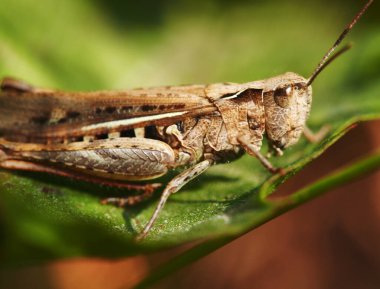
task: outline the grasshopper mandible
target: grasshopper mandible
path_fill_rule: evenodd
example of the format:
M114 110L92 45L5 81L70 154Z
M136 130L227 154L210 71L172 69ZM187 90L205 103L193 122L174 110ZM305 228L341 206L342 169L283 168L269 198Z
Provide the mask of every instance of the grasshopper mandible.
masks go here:
M205 171L212 165L236 159L246 152L257 159L272 173L279 172L260 151L264 133L272 150L278 154L298 141L303 132L309 140L318 140L326 133L322 131L314 136L306 127L312 99L311 84L319 73L334 59L350 47L346 46L334 55L330 56L374 0L370 0L351 21L322 59L308 80L295 73L289 72L272 78L240 84L232 83L221 83L206 85L172 86L122 91L70 92L36 88L24 82L10 78L2 79L0 96L0 167L6 169L25 170L50 173L108 185L144 191L140 195L123 198L109 198L103 202L122 206L135 203L148 198L159 184L129 184L122 181L134 181L151 180L166 174L169 169L184 168L181 172L168 183L150 220L138 237L143 239L150 230L170 195L180 190L185 184Z

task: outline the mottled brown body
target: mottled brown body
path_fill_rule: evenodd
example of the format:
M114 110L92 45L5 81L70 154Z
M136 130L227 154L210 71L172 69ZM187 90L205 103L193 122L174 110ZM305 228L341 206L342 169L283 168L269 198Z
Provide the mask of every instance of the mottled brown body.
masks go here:
M207 158L214 163L230 160L241 155L242 149L238 137L247 136L256 149L260 150L267 120L272 115L276 116L268 125L278 126L287 123L285 115L294 110L295 105L278 108L283 111L274 114L272 106L278 106L274 100L277 85L282 87L282 82L287 82L290 76L298 83L289 86L292 92L296 87L303 99L305 94L307 99L295 104L299 105L302 113L310 107L310 88L305 86L306 80L294 74L287 74L282 77L276 77L273 83L276 87L265 87L270 81L241 84L221 84L156 88L148 90L137 89L124 92L78 93L66 93L50 90L35 89L25 84L19 86L31 88L26 90L11 86L8 79L4 79L0 96L0 145L6 153L8 159L22 159L30 161L47 162L81 170L100 172L115 177L130 180L154 178L163 174L170 168L192 165ZM298 124L298 117L292 117L291 128L286 127L271 138L283 148L289 140L285 139L279 142L276 138L286 136L288 130L302 130L306 117ZM137 165L132 168L126 160L133 162ZM196 90L197 94L189 93ZM16 80L11 80L13 86Z
M306 85L306 79L292 72L271 79L243 84L222 84L183 86L132 90L121 92L71 93L35 88L23 82L8 78L3 80L0 93L0 167L45 172L113 185L109 180L115 180L115 185L120 186L117 181L149 180L162 176L170 169L181 167L185 170L171 181L164 191L157 209L143 234L147 233L169 195L179 190L182 186L214 164L236 159L246 151L257 158L271 171L276 171L260 153L263 138L265 131L274 149L278 151L297 141L303 130L311 103L311 87ZM153 186L129 185L130 189L144 189L143 199L152 192ZM112 198L110 202L121 204L135 203L137 199L123 199L119 202Z
M174 86L138 89L116 92L112 91L88 92L67 92L36 88L26 83L10 78L3 79L0 92L0 167L6 169L30 170L51 173L116 186L145 191L142 196L107 200L120 205L133 204L150 196L158 184L138 185L122 183L115 180L150 180L166 174L169 169L182 167L183 171L170 181L163 191L155 212L139 237L144 237L150 230L170 195L180 190L184 185L214 164L235 159L245 152L257 158L271 173L280 172L260 152L264 134L273 151L282 154L282 150L298 141L302 133L311 140L318 141L326 132L313 136L306 126L311 104L312 95L311 84L324 67L340 54L347 50L347 46L330 58L332 53L373 1L369 0L349 24L308 79L291 72L268 79L240 84L224 83L205 85Z

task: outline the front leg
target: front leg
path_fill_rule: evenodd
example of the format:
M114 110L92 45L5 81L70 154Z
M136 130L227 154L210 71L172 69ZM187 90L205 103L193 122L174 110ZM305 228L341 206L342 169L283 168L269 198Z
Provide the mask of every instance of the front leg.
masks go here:
M265 156L261 154L259 150L250 142L248 137L244 136L237 137L239 142L246 152L250 155L257 158L261 163L270 173L274 174L279 172L282 173L282 169L280 168L275 168L271 163Z
M320 128L318 132L314 133L310 128L305 125L304 130L303 132L306 139L311 143L318 143L323 139L324 139L329 132L330 132L331 128L329 125L325 125Z
M186 184L193 179L198 176L209 168L212 164L212 160L205 160L184 171L178 175L173 179L169 182L162 194L158 204L152 216L147 224L141 233L137 236L137 240L141 240L144 239L151 229L154 223L157 219L168 199L171 195L177 192Z

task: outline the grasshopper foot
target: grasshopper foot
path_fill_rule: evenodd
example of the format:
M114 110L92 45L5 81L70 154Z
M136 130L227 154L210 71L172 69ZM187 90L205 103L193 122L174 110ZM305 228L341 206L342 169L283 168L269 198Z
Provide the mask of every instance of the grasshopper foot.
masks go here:
M331 126L329 125L323 125L325 126L321 127L319 131L315 133L313 132L306 126L305 127L303 132L306 139L311 143L318 143L324 139L328 134L331 130Z
M286 171L285 169L280 167L281 168L273 168L269 171L273 174L279 174L280 176L284 176L286 175Z
M161 186L161 184L159 183L153 183L155 184L137 185L129 185L132 186L127 189L141 190L145 191L141 194L133 196L123 197L112 197L106 198L101 200L101 204L111 204L120 207L131 206L137 204L146 200L150 198L153 194L155 190Z

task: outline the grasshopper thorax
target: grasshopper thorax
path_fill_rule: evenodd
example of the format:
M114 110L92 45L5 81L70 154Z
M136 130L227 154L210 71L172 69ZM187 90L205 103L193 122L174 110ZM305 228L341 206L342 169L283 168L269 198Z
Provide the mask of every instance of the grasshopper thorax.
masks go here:
M312 96L312 90L310 85L307 85L307 79L295 73L288 72L286 73L269 79L266 86L263 90L263 99L265 114L265 128L268 139L272 146L279 149L285 148L296 143L299 139L302 133L311 108Z

